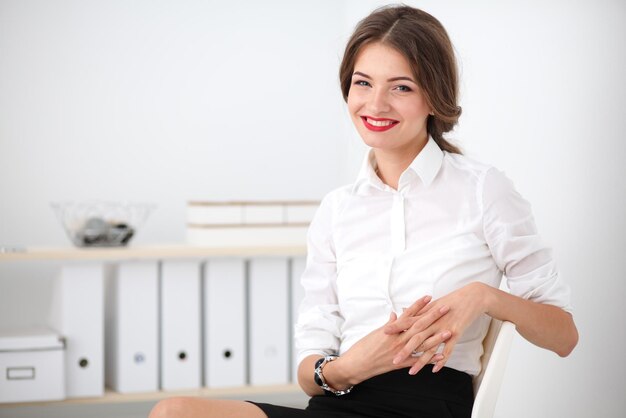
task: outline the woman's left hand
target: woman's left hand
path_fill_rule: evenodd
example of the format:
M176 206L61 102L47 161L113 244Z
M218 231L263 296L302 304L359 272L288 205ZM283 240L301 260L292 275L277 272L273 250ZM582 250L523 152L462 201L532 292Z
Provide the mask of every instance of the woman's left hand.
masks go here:
M443 368L450 356L458 340L468 327L482 314L486 312L487 285L479 282L474 282L452 292L447 295L432 302L418 312L405 312L409 315L401 315L396 321L385 326L383 331L387 334L393 334L407 332L414 334L429 335L433 338L446 330L451 332L451 336L444 344L443 357L434 364L433 373ZM439 309L445 306L449 308L449 312L430 325L426 330L420 328L415 318L433 309ZM412 338L408 342L394 358L393 363L401 363L415 352L425 351L421 348L430 346L432 342L429 338L417 347L412 344ZM410 371L412 375L424 366L418 359Z

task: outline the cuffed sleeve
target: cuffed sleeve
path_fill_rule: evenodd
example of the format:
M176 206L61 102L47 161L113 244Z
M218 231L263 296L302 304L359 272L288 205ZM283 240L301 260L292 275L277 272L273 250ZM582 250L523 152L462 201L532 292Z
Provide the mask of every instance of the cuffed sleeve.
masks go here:
M307 236L307 260L305 270L300 280L305 292L305 297L300 306L298 318L295 328L295 340L298 364L306 357L313 354L325 355L339 352L341 326L344 322L340 313L337 299L336 276L337 276L335 251L332 236L332 224L334 205L332 192L323 199L309 228Z
M486 172L482 189L483 229L486 241L497 265L504 274L511 293L522 298L559 307L571 313L569 287L561 280L550 248L543 243L538 233L530 205L515 189L512 182L500 171L492 168Z

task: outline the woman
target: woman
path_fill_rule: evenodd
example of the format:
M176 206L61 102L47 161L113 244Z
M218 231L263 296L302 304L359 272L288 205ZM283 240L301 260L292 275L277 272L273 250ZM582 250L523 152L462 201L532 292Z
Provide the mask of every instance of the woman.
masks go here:
M551 254L539 239L528 203L517 194L509 180L498 170L465 157L442 136L453 128L461 112L457 104L457 71L452 46L443 26L429 14L405 5L380 8L359 23L347 46L340 70L341 89L357 131L371 149L354 184L332 191L323 200L309 231L307 266L301 281L306 291L296 329L299 385L312 397L306 410L246 402L179 398L160 402L150 417L451 417L470 417L473 399L471 376L480 372L481 343L491 318L514 322L519 333L531 342L565 357L576 347L578 336L569 308L569 291L559 278ZM497 290L504 272L511 294Z

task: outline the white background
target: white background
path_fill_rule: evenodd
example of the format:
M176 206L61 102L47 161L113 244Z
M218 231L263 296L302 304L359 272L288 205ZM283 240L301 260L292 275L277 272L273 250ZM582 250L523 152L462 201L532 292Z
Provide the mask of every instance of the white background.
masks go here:
M185 205L188 199L318 199L334 187L353 181L364 151L349 122L339 90L337 72L343 46L356 22L382 3L369 1L160 1L0 0L0 246L68 245L67 241L49 206L50 201L97 199L147 201L159 205L133 243L167 243L184 241ZM570 283L581 340L573 354L565 360L516 338L496 411L498 417L620 417L626 409L625 385L626 319L624 278L626 241L624 168L626 120L626 5L617 1L576 2L535 0L526 2L498 1L408 1L436 16L448 30L460 59L463 115L453 136L469 155L503 169L533 206L540 231L553 247L564 278ZM46 317L50 265L0 265L0 325L27 325Z

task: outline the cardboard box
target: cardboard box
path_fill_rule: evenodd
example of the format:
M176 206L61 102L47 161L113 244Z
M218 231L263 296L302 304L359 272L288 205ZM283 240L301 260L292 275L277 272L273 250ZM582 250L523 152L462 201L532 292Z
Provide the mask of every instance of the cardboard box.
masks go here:
M14 332L0 331L0 403L58 400L65 399L65 375L64 358L65 342L62 337L50 330L44 329L34 329Z

